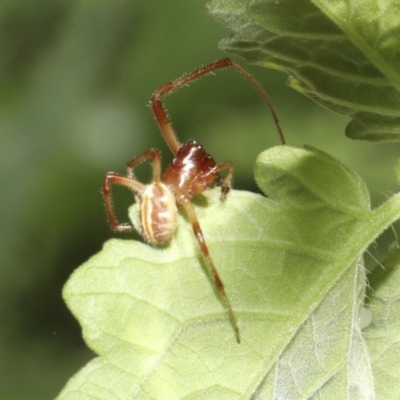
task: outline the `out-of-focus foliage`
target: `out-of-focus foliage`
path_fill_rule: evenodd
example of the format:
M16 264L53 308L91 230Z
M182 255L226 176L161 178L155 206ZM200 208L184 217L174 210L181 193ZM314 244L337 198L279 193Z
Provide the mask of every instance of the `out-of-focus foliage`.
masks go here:
M162 147L166 160L170 156L163 143L147 104L152 91L163 83L199 66L228 55L217 50L218 42L227 32L207 16L202 3L181 0L157 2L118 0L114 2L30 0L0 2L0 164L1 168L0 225L0 313L2 322L0 333L0 399L34 399L53 398L72 374L91 357L82 342L78 326L61 300L61 288L72 270L97 251L105 240L113 235L107 226L100 191L103 176L108 170L123 171L126 162L149 147ZM279 142L265 105L251 86L232 71L222 71L168 97L167 104L172 118L182 140L196 138L219 160L232 160L236 165L235 186L242 189L253 189L252 165L259 151ZM296 145L307 143L329 152L358 172L368 182L374 204L383 199L382 193L395 190L395 178L392 171L399 148L395 146L351 142L342 135L348 120L323 110L285 86L285 75L276 72L250 68L269 93L275 104L289 143ZM124 212L131 199L122 194L120 212Z
M400 9L398 2L391 0L366 0L359 2L320 0L281 0L277 1L265 0L210 0L208 10L217 20L232 31L231 36L221 42L221 48L242 56L253 63L285 71L290 74L289 85L331 110L349 116L352 120L345 132L351 138L372 141L399 141L400 123L398 108L400 101L400 76L398 67L400 60L399 48L400 44L398 13Z

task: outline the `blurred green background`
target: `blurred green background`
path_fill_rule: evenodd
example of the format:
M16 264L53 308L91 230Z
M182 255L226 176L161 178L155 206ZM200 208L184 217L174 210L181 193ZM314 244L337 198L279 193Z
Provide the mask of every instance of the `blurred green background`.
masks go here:
M64 305L61 296L62 286L75 268L101 249L103 242L114 236L108 226L100 190L106 171L124 172L125 163L151 146L162 148L167 162L170 155L163 142L148 104L151 93L162 84L211 61L228 56L217 48L218 41L229 34L205 13L204 3L184 0L144 1L116 0L112 2L52 0L12 0L0 4L0 87L1 91L0 114L1 192L0 203L0 300L1 323L0 338L0 399L50 399L55 397L70 376L93 356L82 341L79 326ZM279 143L272 120L260 96L248 82L232 71L221 71L167 97L167 105L172 119L182 141L195 137L219 161L232 160L236 167L234 186L239 189L257 190L252 177L252 168L255 157L261 150ZM284 73L248 66L242 59L238 62L250 70L268 91L276 107L289 144L297 145L310 144L328 152L356 170L369 184L374 205L379 204L397 188L393 171L400 145L354 142L344 137L347 118L330 113L287 87ZM117 190L120 214L133 199ZM382 258L388 245L382 244L383 252L375 254ZM387 241L393 240L394 234L389 232Z

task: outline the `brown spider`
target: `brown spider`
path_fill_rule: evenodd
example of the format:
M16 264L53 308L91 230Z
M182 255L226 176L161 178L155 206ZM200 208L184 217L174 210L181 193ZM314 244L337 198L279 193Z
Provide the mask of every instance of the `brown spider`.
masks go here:
M130 189L138 199L140 208L141 233L145 240L152 245L159 245L169 241L172 237L177 227L177 206L183 207L191 223L208 271L220 295L229 315L238 343L240 343L240 337L238 325L222 281L215 267L210 255L199 223L191 199L200 194L217 183L221 183L221 200L224 200L230 189L234 165L230 162L216 163L212 156L208 154L198 142L191 140L183 144L179 143L161 101L162 97L198 78L220 68L233 67L253 83L264 98L273 116L282 143L284 143L284 137L275 111L269 98L264 90L254 77L233 61L229 59L222 59L201 68L176 80L163 85L152 94L151 101L151 106L165 140L175 157L162 175L161 168L161 152L157 149L150 149L128 163L126 176L111 172L106 175L103 185L103 192L110 225L113 230L119 232L131 231L135 228L130 224L118 222L113 206L111 194L111 184L116 184L124 186ZM145 184L135 179L133 170L140 163L149 158L153 160L152 183ZM225 177L221 179L220 170L227 170Z

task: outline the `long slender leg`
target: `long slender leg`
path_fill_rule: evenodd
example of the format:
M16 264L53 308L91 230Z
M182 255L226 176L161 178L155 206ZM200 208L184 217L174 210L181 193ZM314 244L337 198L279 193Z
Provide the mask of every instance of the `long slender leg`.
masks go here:
M161 101L162 97L198 78L204 75L206 75L217 69L231 67L235 69L250 81L260 93L267 104L275 123L282 145L286 142L276 112L270 99L266 92L253 76L239 65L230 59L228 58L214 62L181 77L171 82L166 83L154 92L151 98L151 103L153 110L155 116L162 133L167 143L173 154L176 154L180 146L180 144L169 120Z
M120 224L117 219L113 205L112 198L111 188L111 184L116 184L127 187L137 194L143 191L145 187L145 185L132 178L111 172L108 172L103 182L103 194L106 205L107 213L109 222L111 227L113 231L120 232L128 232L133 230L133 226L129 224L125 223Z
M225 287L214 265L210 255L199 223L193 205L189 202L182 204L182 206L186 212L192 225L194 233L198 242L208 270L217 290L219 293L227 310L230 319L235 332L236 339L239 344L240 342L240 336L236 318L233 312L231 304L225 291Z
M153 181L158 183L161 179L161 152L157 149L149 149L139 156L132 160L127 165L127 177L112 172L108 173L103 183L103 194L105 201L109 222L112 230L119 232L131 231L133 229L132 225L126 223L120 224L117 219L113 206L111 188L111 183L121 185L129 188L136 194L138 194L144 190L145 185L137 181L134 176L133 168L148 158L153 158Z
M161 179L161 152L157 149L149 149L139 156L127 163L127 176L133 179L134 177L133 169L139 164L145 160L149 158L153 159L152 165L153 177L153 182L159 182Z

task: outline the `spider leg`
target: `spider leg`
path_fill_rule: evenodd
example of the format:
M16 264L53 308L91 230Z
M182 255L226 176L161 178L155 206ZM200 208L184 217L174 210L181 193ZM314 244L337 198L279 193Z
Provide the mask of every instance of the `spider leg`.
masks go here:
M149 158L153 159L152 167L153 171L153 182L160 182L161 178L161 152L157 149L149 149L139 156L127 163L127 177L134 179L134 174L133 169L139 164L145 160Z
M106 206L109 223L113 231L120 232L125 232L133 230L133 226L129 224L125 223L120 224L117 219L113 205L111 189L111 184L116 184L127 187L132 190L136 194L138 194L144 190L145 185L134 179L130 177L126 177L122 175L111 172L108 172L103 182L103 194Z
M225 200L226 196L229 192L231 187L231 185L234 169L233 163L228 161L228 162L219 163L212 169L215 170L220 171L224 169L227 169L228 171L226 175L221 181L221 201Z
M126 223L120 224L117 219L113 205L111 189L111 184L116 184L127 187L135 193L135 195L139 195L145 189L146 185L143 184L135 179L133 171L133 168L148 158L153 158L153 182L160 182L161 178L161 152L157 149L149 149L139 156L132 160L127 165L127 176L125 176L111 172L108 173L103 183L103 195L105 200L108 218L112 230L119 232L131 231L134 227L131 225Z
M180 144L169 120L161 101L162 97L171 93L177 89L188 84L190 82L195 80L204 75L210 74L215 70L222 68L232 67L240 73L253 84L262 96L268 107L274 120L282 144L285 144L285 139L283 133L277 114L269 97L263 88L252 75L240 66L230 59L226 58L212 63L163 85L153 93L150 101L153 111L165 140L173 154L176 154L180 146Z
M240 342L240 336L236 318L233 312L230 302L226 293L224 285L216 269L209 253L204 237L193 206L191 202L187 202L182 204L182 206L185 210L188 216L193 228L194 233L198 242L207 267L209 273L213 281L215 286L219 293L227 310L230 319L235 332L236 339L239 344Z

